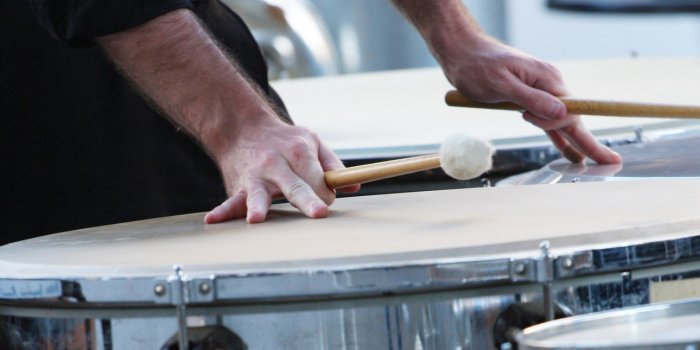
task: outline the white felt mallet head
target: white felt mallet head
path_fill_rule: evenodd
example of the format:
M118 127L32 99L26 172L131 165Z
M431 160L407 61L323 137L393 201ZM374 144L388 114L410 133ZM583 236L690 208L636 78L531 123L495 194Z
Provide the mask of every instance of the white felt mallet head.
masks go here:
M462 134L456 134L447 138L442 144L439 151L440 165L446 174L456 179L463 180L473 179L490 170L492 166L492 159L494 152L494 148L491 143L486 140Z
M461 180L465 180L477 177L490 169L492 165L493 146L485 140L460 134L449 137L441 146L439 154L432 154L361 165L347 168L328 171L324 174L326 184L331 188L341 188L355 184L359 184L441 167L449 176Z

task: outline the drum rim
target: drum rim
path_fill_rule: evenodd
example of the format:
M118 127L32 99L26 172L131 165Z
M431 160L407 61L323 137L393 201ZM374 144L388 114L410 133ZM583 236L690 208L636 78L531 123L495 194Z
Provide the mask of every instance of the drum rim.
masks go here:
M593 328L600 328L600 323L604 322L608 325L614 325L628 323L632 321L642 321L658 319L660 317L679 317L700 313L700 297L679 301L630 307L621 309L574 316L543 323L516 332L514 336L519 348L525 350L565 349L583 347L590 349L632 349L678 349L687 346L695 346L700 345L700 335L696 341L686 342L663 342L647 344L594 345L583 344L552 344L543 339L547 337L569 331L585 330Z

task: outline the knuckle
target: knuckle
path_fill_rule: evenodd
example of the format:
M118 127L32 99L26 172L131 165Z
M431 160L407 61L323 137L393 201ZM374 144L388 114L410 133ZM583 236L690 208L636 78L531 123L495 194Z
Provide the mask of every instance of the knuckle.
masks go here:
M306 137L301 136L297 136L290 139L287 146L290 151L297 152L303 152L307 151L310 147L310 145Z
M264 169L269 169L275 166L277 162L279 157L277 153L272 151L265 151L260 153L258 157L260 166Z
M300 137L296 137L292 139L291 138L287 146L287 151L292 161L300 161L308 157L312 154L312 148L308 139Z
M302 153L307 151L308 147L308 146L302 139L298 138L291 139L287 147L290 152L295 154L298 153Z
M317 133L312 131L309 131L309 139L318 144L321 142L319 137Z
M265 196L265 192L262 188L258 187L254 187L256 188L249 189L248 192L248 199L260 198L261 197Z
M259 197L263 197L267 195L267 192L265 187L263 184L255 182L250 182L252 183L247 184L245 190L241 190L240 193L244 193L247 197L249 199Z
M533 103L533 107L539 111L547 114L548 116L551 115L553 105L551 103L550 99L545 97L541 94L534 92L530 92L528 97Z
M536 62L537 61L528 56L518 55L507 55L502 58L502 62L505 66L513 68L526 68L524 69L532 68Z
M539 71L543 71L543 72L547 71L551 71L553 67L547 63L543 61L537 60L533 60L532 64L534 68L538 69Z
M299 181L292 183L286 191L287 195L286 195L289 201L294 201L299 199L303 197L303 196L306 191L306 184L300 181Z

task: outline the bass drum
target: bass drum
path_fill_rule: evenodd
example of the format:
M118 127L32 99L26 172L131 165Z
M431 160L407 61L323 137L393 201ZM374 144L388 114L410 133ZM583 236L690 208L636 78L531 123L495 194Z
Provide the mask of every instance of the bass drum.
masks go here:
M449 136L456 133L468 134L492 140L496 150L493 169L481 179L469 181L459 181L448 178L440 169L364 185L362 193L367 194L449 188L482 186L486 182L494 183L507 177L541 168L561 156L541 130L523 121L517 112L448 107L444 101L444 94L452 88L438 68L428 68L352 75L302 79L274 82L273 85L285 102L295 122L316 132L322 140L330 146L348 166L438 152L440 144ZM692 104L700 99L696 87L700 77L700 59L621 59L556 63L570 89L577 97L667 103ZM699 127L700 121L644 118L612 118L583 116L585 124L600 141L613 146L640 142L639 130L643 130L643 137L650 140Z
M364 349L502 349L513 330L559 316L605 310L650 303L655 283L700 276L700 180L665 180L640 182L611 182L430 191L337 199L330 217L322 220L308 220L290 205L274 205L266 224L248 225L242 220L204 226L201 214L163 218L49 235L0 247L0 348L5 349L112 349Z

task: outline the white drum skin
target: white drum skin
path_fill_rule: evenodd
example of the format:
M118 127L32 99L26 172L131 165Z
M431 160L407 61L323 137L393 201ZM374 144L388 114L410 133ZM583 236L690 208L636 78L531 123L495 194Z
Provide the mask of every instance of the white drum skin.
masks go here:
M700 195L700 182L691 180L659 180L637 183L612 182L468 189L409 193L338 199L327 219L309 220L290 205L274 205L266 223L262 225L250 225L241 220L205 226L202 213L148 220L74 231L30 239L0 248L0 276L19 279L82 276L92 278L112 278L169 275L174 264L184 265L190 275L225 273L252 273L302 271L349 265L349 261L367 261L373 257L421 254L437 257L437 252L461 248L471 252L470 261L503 255L513 257L536 253L539 241L550 240L554 253L561 254L585 246L624 244L636 240L682 237L700 226Z

